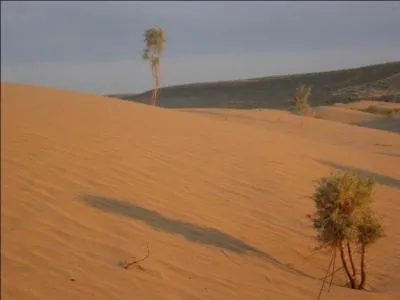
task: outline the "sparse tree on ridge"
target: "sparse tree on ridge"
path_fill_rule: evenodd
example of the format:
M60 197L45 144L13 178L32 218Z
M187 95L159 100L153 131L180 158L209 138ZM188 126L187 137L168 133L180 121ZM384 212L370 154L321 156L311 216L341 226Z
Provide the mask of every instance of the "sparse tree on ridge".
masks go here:
M310 109L309 102L308 104L309 97L311 93L311 87L302 84L296 89L296 93L292 101L292 106L298 114L305 115L309 113Z
M165 49L165 45L166 41L165 34L163 29L159 27L153 27L146 30L144 35L145 37L144 42L145 40L145 48L143 51L143 59L149 61L152 74L155 82L155 86L152 95L151 102L153 105L157 105L158 90L160 86L160 60L163 53Z
M309 97L311 93L311 87L301 84L296 90L296 92L291 102L291 105L295 112L300 115L305 116L314 116L314 113L310 106L308 102L309 101ZM301 127L303 127L303 118L301 121Z

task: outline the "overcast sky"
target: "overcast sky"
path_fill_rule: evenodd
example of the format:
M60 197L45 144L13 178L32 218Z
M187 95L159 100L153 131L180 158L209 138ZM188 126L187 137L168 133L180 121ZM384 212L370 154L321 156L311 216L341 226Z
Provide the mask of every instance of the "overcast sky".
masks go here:
M167 44L162 66L162 86L195 82L236 79L271 75L347 68L396 60L400 60L400 3L395 1L389 2L287 2L237 2L233 1L217 2L162 2L44 1L1 1L1 71L2 81L24 82L101 94L108 93L141 92L152 88L152 77L147 63L141 59L144 30L151 26L163 26L167 35Z

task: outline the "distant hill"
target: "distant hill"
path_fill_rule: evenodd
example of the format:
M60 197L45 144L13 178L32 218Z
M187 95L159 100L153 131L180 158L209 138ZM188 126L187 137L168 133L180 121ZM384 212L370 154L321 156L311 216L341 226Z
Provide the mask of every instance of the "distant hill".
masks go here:
M358 101L371 99L381 101L396 102L400 103L400 61L334 71L277 76L230 81L207 83L198 83L165 87L160 90L159 97L159 106L170 108L210 107L215 108L219 107L242 108L286 108L297 86L302 83L312 86L311 104L315 106ZM107 96L143 103L148 103L151 96L151 90L140 94L109 95Z

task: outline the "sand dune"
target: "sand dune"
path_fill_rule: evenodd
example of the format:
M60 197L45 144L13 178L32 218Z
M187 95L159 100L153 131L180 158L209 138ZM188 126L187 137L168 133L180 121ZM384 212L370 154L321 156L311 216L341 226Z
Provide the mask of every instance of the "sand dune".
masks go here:
M400 220L400 170L400 138L398 134L317 119L306 119L301 129L299 117L280 111L170 110L83 94L18 84L1 84L1 116L2 244L1 255L3 271L2 299L216 299L316 299L327 262L327 254L319 253L305 260L315 245L314 234L305 215L314 209L308 196L313 192L313 181L328 174L332 168L342 169L352 167L377 178L376 207L384 219L388 237L370 250L368 292L354 291L344 287L344 274L339 274L331 291L322 299L395 299L400 297ZM121 267L121 261L146 256L148 243L150 257L128 271Z
M328 120L340 122L348 124L354 124L362 122L376 120L384 118L378 115L366 112L359 111L355 109L351 109L343 107L324 106L320 106L315 108L316 116L323 119Z
M314 108L317 117L327 120L350 124L358 125L364 127L400 133L400 116L388 116L381 114L366 112L361 110L373 107L396 109L400 108L400 103L391 103L375 101L361 101L359 102L350 103L337 106L322 106Z

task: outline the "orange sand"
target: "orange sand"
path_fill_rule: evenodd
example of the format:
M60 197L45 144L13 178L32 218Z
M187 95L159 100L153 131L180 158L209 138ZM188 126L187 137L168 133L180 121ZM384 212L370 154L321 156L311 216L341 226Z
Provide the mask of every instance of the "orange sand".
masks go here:
M400 139L399 134L307 117L300 128L301 118L280 111L169 110L102 97L25 85L2 83L1 101L2 267L2 299L52 299L63 300L78 299L115 300L185 299L196 300L316 299L328 262L329 254L318 253L305 260L315 245L314 233L305 215L314 209L309 197L313 191L313 181L328 174L334 168L354 167L376 176L376 208L383 217L388 236L370 249L368 292L351 290L341 286L345 283L343 274L339 273L329 294L324 294L323 299L400 299ZM149 258L127 271L121 267L121 261L146 256L146 242L150 251Z

